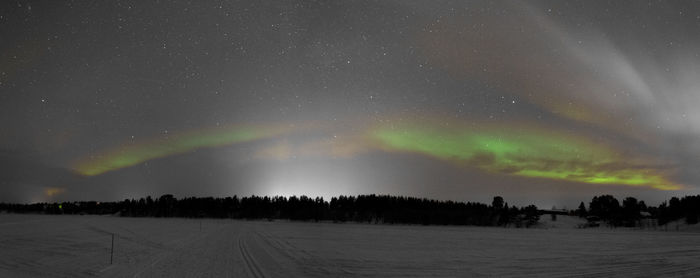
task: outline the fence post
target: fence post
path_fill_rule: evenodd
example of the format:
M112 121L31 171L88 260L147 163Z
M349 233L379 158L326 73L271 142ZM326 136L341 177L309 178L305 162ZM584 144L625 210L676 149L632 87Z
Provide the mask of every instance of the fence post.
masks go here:
M111 247L110 258L110 266L113 262L113 257L114 241L114 233L112 233Z

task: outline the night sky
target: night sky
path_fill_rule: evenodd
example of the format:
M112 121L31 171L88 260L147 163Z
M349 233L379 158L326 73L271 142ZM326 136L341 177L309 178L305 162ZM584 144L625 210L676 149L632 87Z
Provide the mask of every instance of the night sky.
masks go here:
M177 196L286 195L333 196L343 194L390 194L445 199L488 202L496 194L513 204L570 207L601 193L637 197L655 205L671 196L699 193L700 175L700 2L614 1L401 1L234 1L3 1L0 7L0 202L30 202L76 200L118 200L171 193Z

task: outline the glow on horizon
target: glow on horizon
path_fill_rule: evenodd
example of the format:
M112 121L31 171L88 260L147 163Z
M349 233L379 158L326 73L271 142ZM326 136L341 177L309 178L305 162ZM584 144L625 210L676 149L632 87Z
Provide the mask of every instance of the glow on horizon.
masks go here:
M592 184L605 184L648 187L661 190L679 190L682 186L670 181L659 170L624 156L607 146L590 141L583 137L532 127L522 128L517 125L476 129L440 128L416 125L403 128L393 128L379 127L371 133L383 148L393 151L405 151L414 152L460 163L465 163L493 173L500 173L533 178L542 178Z

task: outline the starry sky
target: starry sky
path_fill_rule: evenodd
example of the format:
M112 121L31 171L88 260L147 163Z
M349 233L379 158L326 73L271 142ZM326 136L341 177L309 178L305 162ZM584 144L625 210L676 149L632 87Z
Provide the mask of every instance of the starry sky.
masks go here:
M158 1L19 1L0 3L0 202L32 202L78 200L120 200L168 193L183 196L280 195L334 196L352 194L391 194L444 199L488 202L497 194L514 204L571 207L598 194L638 197L654 205L672 196L698 193L700 177L700 55L700 3L688 1Z

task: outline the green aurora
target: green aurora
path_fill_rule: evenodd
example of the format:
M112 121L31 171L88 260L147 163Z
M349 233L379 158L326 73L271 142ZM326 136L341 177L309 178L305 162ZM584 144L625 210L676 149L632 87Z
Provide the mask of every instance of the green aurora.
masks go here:
M667 180L658 170L622 156L603 144L598 144L584 138L537 128L508 129L500 128L474 129L465 128L455 132L453 128L448 129L422 126L403 128L377 128L371 134L384 149L415 152L460 163L465 163L493 173L503 173L526 177L551 179L594 184L607 184L650 187L661 190L678 190L681 186Z
M369 130L370 137L377 141L380 148L391 151L404 151L413 152L476 167L489 172L535 178L541 178L595 184L623 185L655 188L661 190L674 190L681 189L680 185L670 181L659 169L649 166L648 160L624 156L607 145L595 142L584 137L543 128L510 125L504 126L489 126L485 128L442 128L435 125L413 125L399 128L378 127ZM130 167L149 160L185 153L201 148L222 146L268 138L287 132L289 128L280 126L254 127L246 126L191 131L178 136L171 136L167 139L152 140L146 143L125 145L115 149L83 159L74 164L73 168L83 175L92 176L123 168ZM363 146L369 149L378 146L373 144Z
M93 176L119 169L136 165L143 162L154 159L189 152L200 148L221 146L251 141L270 137L284 132L287 129L283 127L270 127L266 128L256 127L230 127L225 128L191 131L179 136L172 136L167 139L154 140L147 143L129 145L125 145L119 148L89 158L85 158L73 164L73 166L79 173L88 176Z

